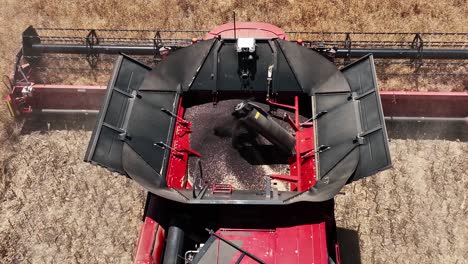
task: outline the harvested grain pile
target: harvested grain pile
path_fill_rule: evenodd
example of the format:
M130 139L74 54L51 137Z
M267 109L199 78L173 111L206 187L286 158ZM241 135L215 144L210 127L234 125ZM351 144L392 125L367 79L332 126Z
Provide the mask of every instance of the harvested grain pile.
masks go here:
M11 122L5 109L0 114L0 263L130 263L140 222L145 194L137 185L123 177L118 177L102 169L83 163L82 158L90 135L90 131L41 131L21 133L22 125ZM420 0L398 1L394 0L374 1L319 1L304 3L283 0L273 1L207 1L197 4L184 0L155 1L139 0L129 1L55 0L38 0L24 1L4 0L0 6L0 42L0 73L8 74L12 67L15 53L21 44L20 34L29 25L42 26L92 28L166 28L177 29L190 28L207 29L230 20L232 10L236 10L238 20L270 22L286 29L328 31L448 31L467 32L468 6L464 0L431 2ZM363 263L421 262L432 263L462 263L468 258L466 242L468 238L466 195L467 183L466 179L468 147L466 143L439 141L411 141L395 140L391 145L395 168L374 177L346 187L346 195L337 198L337 218L339 226L356 231L361 251L350 244L341 245L349 264L361 259ZM459 90L464 88L445 81L433 84L434 80L418 79L418 84L385 79L384 88L389 86L425 90L432 89ZM4 97L5 91L0 87L0 97Z

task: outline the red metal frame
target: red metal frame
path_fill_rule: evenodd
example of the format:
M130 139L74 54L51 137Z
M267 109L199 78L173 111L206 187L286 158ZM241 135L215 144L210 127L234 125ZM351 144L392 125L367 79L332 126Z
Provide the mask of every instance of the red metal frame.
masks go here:
M268 23L256 22L236 22L235 26L237 38L241 37L262 38L276 38L288 40L288 38L284 30L278 27ZM221 25L217 26L210 31L203 39L210 39L218 37L227 38L234 38L234 23L228 23Z
M279 103L268 98L266 101L271 105L278 107L294 110L294 122L289 116L285 115L285 119L296 132L295 135L296 142L295 149L295 156L290 158L289 162L290 164L290 175L269 175L273 179L289 182L291 191L304 191L315 185L316 181L315 174L315 159L314 130L310 123L305 125L300 123L299 104L299 100L298 96L294 96L294 106Z
M26 116L33 113L51 112L54 113L97 113L101 105L105 94L106 86L63 85L37 84L33 84L18 86L14 86L12 91L6 100L15 116Z
M435 117L458 118L464 118L468 116L468 92L422 92L400 91L380 91L381 98L384 112L384 115L390 117Z
M191 187L187 180L187 171L188 157L192 155L200 157L201 155L195 151L190 148L189 134L191 133L191 122L184 119L183 118L185 110L182 105L182 98L180 98L178 108L176 122L174 130L173 138L170 157L168 162L168 166L166 180L169 188L175 188L192 188Z
M22 93L24 86L15 86L6 99L9 111L18 117L25 116L32 113L51 112L65 113L69 112L74 113L96 113L100 108L105 92L106 86L63 85L39 84L31 84L32 90L31 94L27 95ZM468 92L421 92L399 91L380 91L380 93L385 117L430 117L453 118L464 118L468 116Z
M324 264L328 263L328 258L325 221L317 224L295 226L291 227L261 230L231 229L219 229L216 233L225 239L232 241L242 241L242 249L251 253L262 260L266 263L315 263ZM254 261L245 255L241 263L250 264L258 264ZM236 263L236 261L241 256L242 252L237 252L230 262L232 264ZM220 239L215 242L220 244Z
M140 233L137 241L137 245L135 253L134 263L143 264L148 264L159 263L162 257L164 245L165 233L164 229L155 221L149 217L145 217L144 222L140 230Z

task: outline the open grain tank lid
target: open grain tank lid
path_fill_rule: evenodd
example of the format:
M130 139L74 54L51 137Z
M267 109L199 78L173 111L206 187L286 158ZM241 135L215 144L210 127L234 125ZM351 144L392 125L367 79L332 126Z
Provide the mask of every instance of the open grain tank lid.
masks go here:
M161 62L152 70L140 63L125 56L120 56L116 64L99 117L86 154L85 160L102 166L130 177L157 195L183 203L202 204L285 204L302 201L323 201L333 198L347 182L371 175L390 166L391 162L389 153L388 142L372 56L368 55L341 70L317 52L285 40L275 39L255 39L255 54L247 61L236 51L236 39L212 39L203 41L177 51ZM273 196L257 191L234 191L229 195L219 195L209 192L201 199L192 198L192 190L176 190L166 187L166 174L176 119L174 115L178 110L180 98L197 93L201 98L199 104L213 100L211 94L261 94L294 95L310 98L313 107L317 169L317 184L303 193L285 191ZM272 77L271 87L267 85L269 67Z

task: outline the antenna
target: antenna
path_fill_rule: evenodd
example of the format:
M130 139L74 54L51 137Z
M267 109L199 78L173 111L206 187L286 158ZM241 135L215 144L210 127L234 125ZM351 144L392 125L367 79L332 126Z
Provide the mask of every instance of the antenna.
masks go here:
M234 10L233 12L233 16L234 30L234 39L238 39L236 37L236 14Z

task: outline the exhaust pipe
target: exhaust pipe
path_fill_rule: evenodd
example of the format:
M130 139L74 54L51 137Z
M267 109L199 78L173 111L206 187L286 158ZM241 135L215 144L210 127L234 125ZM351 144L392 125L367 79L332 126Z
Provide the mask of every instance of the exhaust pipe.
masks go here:
M183 257L184 236L184 232L181 228L174 226L170 226L168 232L165 249L164 255L163 264L177 264L182 263Z

